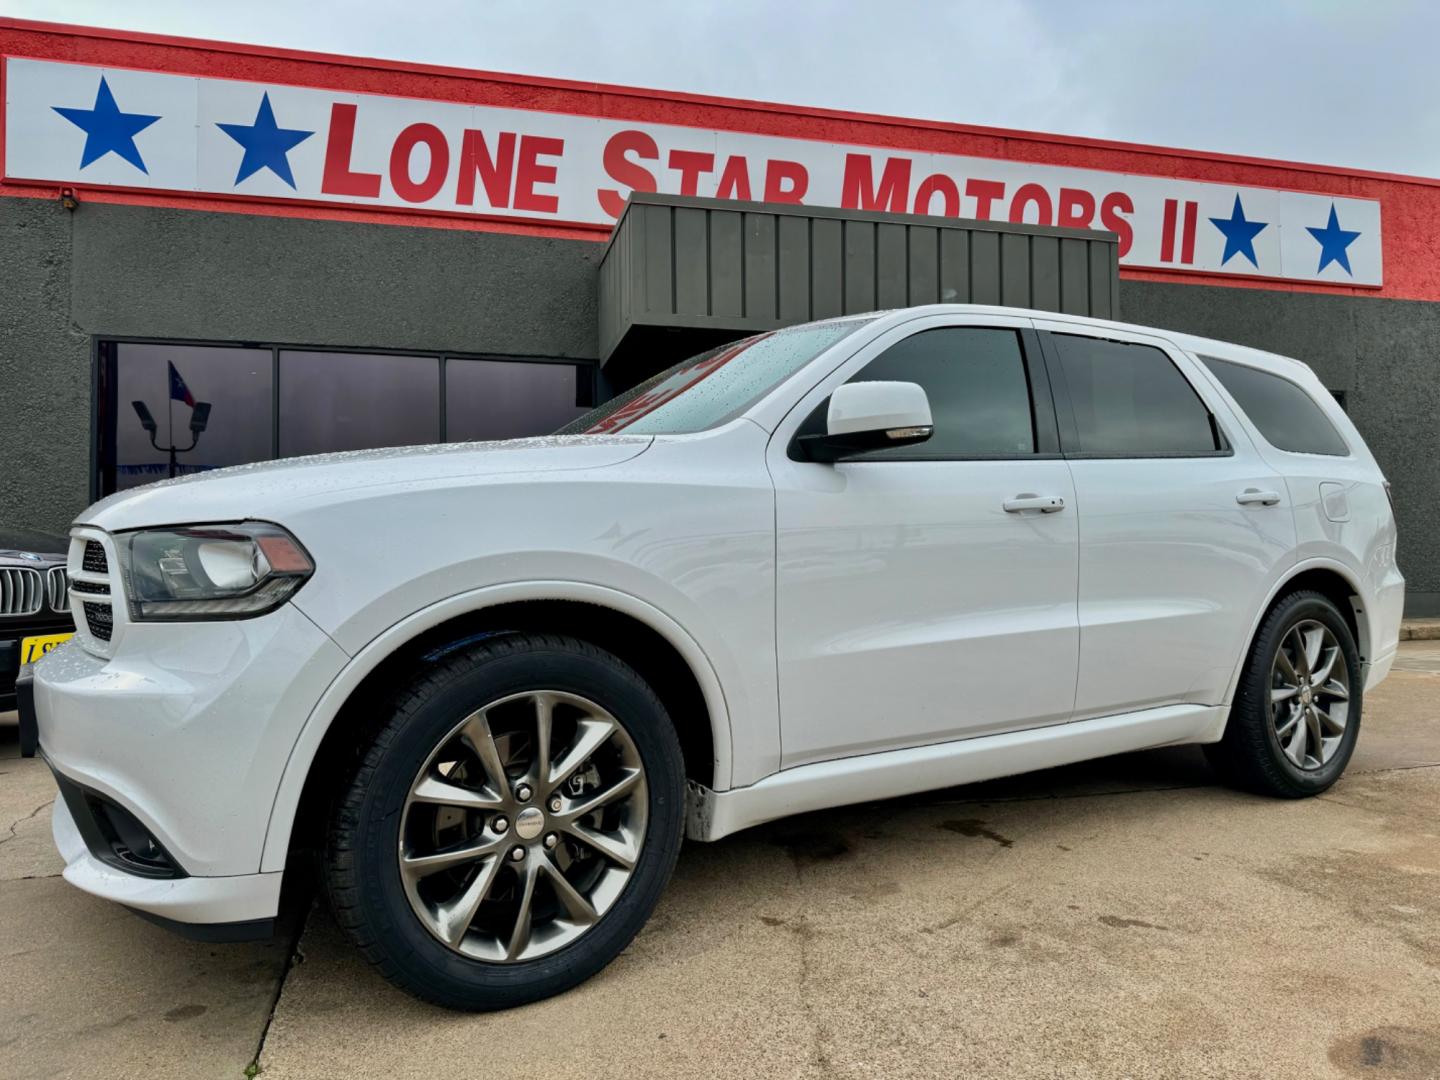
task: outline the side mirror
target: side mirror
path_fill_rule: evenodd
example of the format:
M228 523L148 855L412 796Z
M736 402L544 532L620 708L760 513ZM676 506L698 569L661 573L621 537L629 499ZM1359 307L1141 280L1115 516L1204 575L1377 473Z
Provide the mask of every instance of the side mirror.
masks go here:
M925 390L915 382L849 382L836 389L829 400L825 434L806 435L797 440L799 448L808 460L829 464L866 451L920 443L930 438L933 432L932 414Z

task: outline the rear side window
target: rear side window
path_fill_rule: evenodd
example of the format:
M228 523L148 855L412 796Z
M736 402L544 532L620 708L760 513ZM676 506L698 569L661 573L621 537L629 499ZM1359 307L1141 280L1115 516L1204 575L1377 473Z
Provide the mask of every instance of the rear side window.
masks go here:
M1137 457L1196 455L1216 452L1225 448L1208 408L1164 351L1150 346L1062 334L1051 334L1073 409L1079 453L1089 455Z
M1251 367L1206 356L1199 357L1225 387L1267 441L1278 449L1291 452L1333 456L1348 456L1349 448L1342 437L1317 404L1303 388L1283 377Z
M1035 440L1028 380L1018 333L1008 329L960 327L925 330L896 343L865 366L851 381L897 381L917 383L926 390L935 426L932 438L923 443L868 452L866 458L901 458L922 459L1009 456L1035 453Z

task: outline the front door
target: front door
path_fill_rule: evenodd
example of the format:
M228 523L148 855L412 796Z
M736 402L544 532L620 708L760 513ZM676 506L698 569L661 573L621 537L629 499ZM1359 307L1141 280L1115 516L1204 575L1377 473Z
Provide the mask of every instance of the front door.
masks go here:
M932 316L904 325L873 343L816 387L777 429L768 453L776 490L777 550L777 631L783 767L1064 721L1072 712L1078 657L1076 601L1077 512L1068 464L1059 456L1054 411L1038 344L1029 320L989 316L974 322ZM844 381L915 381L928 391L936 431L927 443L872 452L833 465L794 460L788 451L793 435L821 429L828 395Z

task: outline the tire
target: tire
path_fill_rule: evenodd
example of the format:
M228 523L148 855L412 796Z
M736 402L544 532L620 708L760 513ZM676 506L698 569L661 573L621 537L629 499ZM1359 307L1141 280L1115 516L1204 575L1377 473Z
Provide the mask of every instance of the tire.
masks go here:
M1351 758L1360 729L1363 686L1359 653L1347 622L1331 599L1315 591L1297 591L1281 597L1263 619L1245 663L1222 741L1203 747L1209 762L1228 784L1257 793L1282 798L1309 797L1325 791L1339 779ZM1317 671L1301 670L1302 645L1319 640ZM1332 644L1338 649L1327 669ZM1286 726L1298 712L1297 727ZM1310 677L1314 674L1325 674L1325 682Z
M326 887L337 922L370 963L389 981L423 999L454 1009L480 1011L512 1007L563 992L597 973L621 952L648 919L673 870L681 841L685 790L683 761L676 732L659 699L631 667L588 643L554 634L517 634L488 639L426 665L392 700L377 735L335 809L326 854ZM580 750L609 731L550 793L543 790ZM471 853L490 844L485 857L435 870L462 849ZM543 756L542 715L553 753ZM584 807L608 801L586 816Z

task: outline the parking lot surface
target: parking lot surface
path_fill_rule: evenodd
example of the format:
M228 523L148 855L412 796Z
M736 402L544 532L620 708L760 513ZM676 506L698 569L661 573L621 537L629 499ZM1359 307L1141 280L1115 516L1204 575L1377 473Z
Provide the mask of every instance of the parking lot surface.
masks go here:
M271 1078L763 1075L767 1077L1440 1077L1440 642L1406 642L1393 677L1367 700L1360 746L1345 778L1324 797L1292 803L1261 799L1216 786L1196 748L1154 751L890 802L807 815L683 850L675 879L650 924L611 968L568 995L509 1013L473 1016L445 1012L410 999L372 974L318 906L297 936L255 945L207 946L186 942L65 885L48 834L53 785L42 764L16 758L13 716L0 722L0 1077L240 1077L253 1061Z

